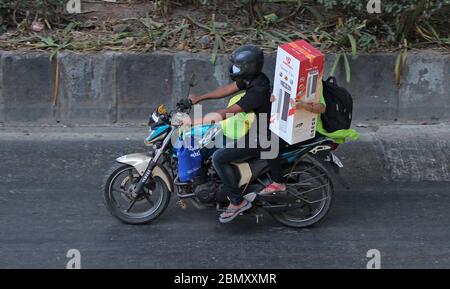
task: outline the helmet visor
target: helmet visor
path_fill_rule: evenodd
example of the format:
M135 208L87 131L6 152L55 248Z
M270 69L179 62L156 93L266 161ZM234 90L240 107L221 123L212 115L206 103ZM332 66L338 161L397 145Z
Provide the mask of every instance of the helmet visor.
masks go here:
M232 65L231 70L231 71L233 74L237 74L241 71L240 68L235 65Z

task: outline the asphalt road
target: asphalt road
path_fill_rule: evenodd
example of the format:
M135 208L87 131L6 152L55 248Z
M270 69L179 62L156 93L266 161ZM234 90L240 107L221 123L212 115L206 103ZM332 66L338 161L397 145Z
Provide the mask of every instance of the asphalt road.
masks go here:
M299 230L283 227L267 217L258 225L252 217L243 216L226 225L219 224L215 210L197 210L191 206L184 211L172 203L160 219L151 225L133 226L122 224L111 216L105 209L100 188L104 173L116 157L128 152L142 151L141 142L129 141L122 137L110 139L93 135L65 137L49 139L29 138L25 131L23 137L0 138L0 268L65 268L68 261L66 254L69 249L77 249L81 252L81 268L365 268L368 261L366 254L370 248L381 251L381 268L450 268L450 184L441 182L378 184L374 180L368 185L358 185L350 190L337 189L333 206L326 220L317 227Z

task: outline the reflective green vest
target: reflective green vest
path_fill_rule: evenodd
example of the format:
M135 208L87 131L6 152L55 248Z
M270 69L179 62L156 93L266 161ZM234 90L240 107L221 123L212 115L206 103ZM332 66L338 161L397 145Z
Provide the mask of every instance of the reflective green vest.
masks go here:
M225 136L231 139L239 139L247 134L255 118L255 114L252 112L247 113L245 112L241 112L235 114L235 115L226 119L221 122L222 129ZM245 92L238 94L231 98L228 104L228 108L229 107L237 103L245 94Z

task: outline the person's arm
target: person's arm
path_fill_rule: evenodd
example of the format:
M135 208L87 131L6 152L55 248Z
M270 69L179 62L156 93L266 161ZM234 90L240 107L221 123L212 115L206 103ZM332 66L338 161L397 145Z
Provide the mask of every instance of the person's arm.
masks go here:
M194 120L191 125L196 126L194 125L199 125L203 123L207 123L208 124L213 123L217 123L237 113L245 111L239 106L240 105L235 104L231 106L213 113L207 114L205 117L197 119Z
M320 103L308 103L301 101L296 102L295 100L291 99L291 105L297 109L303 109L310 112L320 114L324 113L326 111L326 107L324 104Z
M195 104L201 101L208 99L220 99L235 93L239 91L240 90L236 82L233 82L233 83L220 87L211 92L202 95L198 95L190 94L189 97L193 104Z
M304 109L310 112L321 114L325 112L326 110L326 105L321 103L308 103L301 101L296 102L295 100L291 99L290 98L290 103L292 107L295 107L295 109ZM273 102L277 101L276 100L276 98L272 93L270 101Z

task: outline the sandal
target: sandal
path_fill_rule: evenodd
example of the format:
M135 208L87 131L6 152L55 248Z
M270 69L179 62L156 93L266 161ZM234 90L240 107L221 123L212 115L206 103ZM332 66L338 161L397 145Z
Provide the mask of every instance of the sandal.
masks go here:
M245 200L243 201L247 203L245 205L239 208L232 209L228 208L220 215L219 219L220 223L227 223L231 221L241 213L251 208L253 206L252 205L249 201ZM227 215L230 214L232 215Z
M285 191L286 190L286 186L284 189L280 184L276 183L272 183L268 185L265 188L259 192L259 195L264 195L273 194L279 192Z

